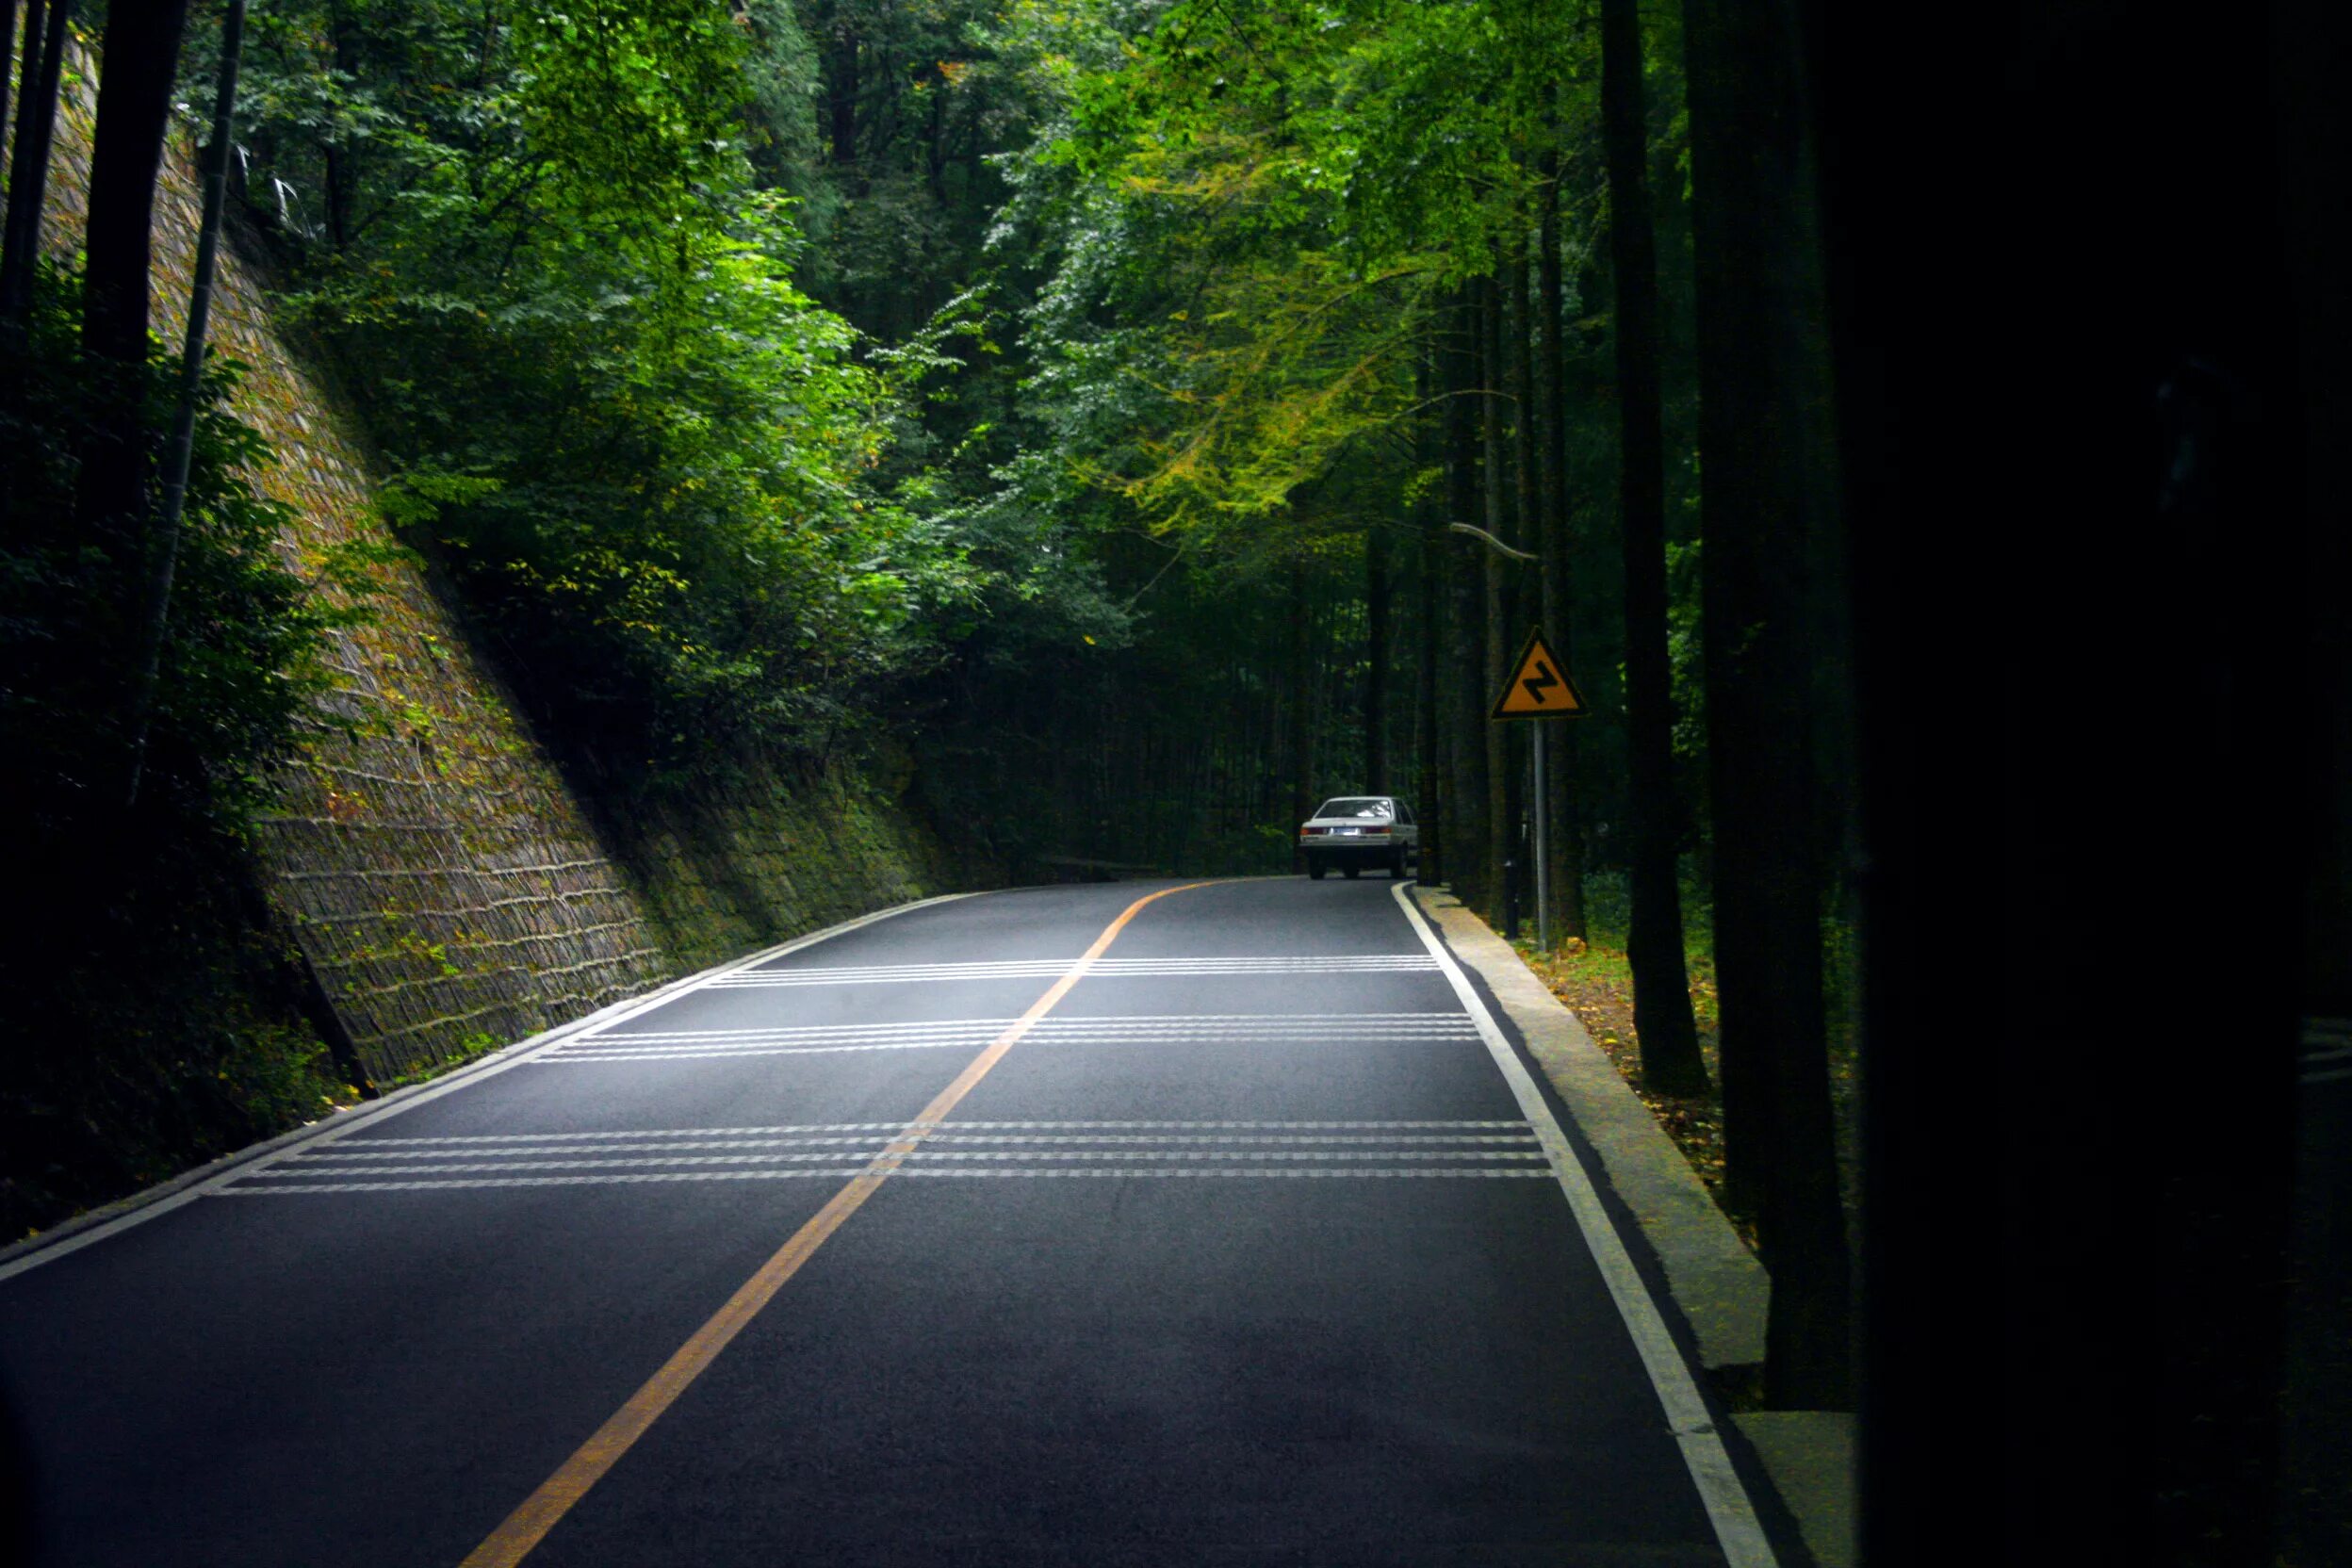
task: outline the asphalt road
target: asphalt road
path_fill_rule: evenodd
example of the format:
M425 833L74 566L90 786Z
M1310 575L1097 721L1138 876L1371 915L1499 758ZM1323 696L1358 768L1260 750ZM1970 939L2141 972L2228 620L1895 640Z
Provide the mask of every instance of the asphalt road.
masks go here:
M437 1097L251 1167L172 1211L0 1281L0 1377L31 1452L39 1561L62 1565L564 1565L893 1564L1692 1564L1764 1560L1740 1536L1747 1500L1714 1438L1674 1431L1657 1332L1639 1349L1622 1266L1598 1256L1528 1103L1387 882L1285 879L1192 887L1145 904L1073 986L1071 968L1153 883L994 893L901 913L710 982ZM759 1279L774 1291L716 1331L712 1315Z

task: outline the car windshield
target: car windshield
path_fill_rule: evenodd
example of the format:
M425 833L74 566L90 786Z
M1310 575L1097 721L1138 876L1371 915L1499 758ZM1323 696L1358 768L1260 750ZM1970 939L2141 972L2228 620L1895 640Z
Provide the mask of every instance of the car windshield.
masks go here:
M1392 803L1387 798L1338 798L1327 802L1315 812L1318 819L1340 818L1387 818L1393 815Z

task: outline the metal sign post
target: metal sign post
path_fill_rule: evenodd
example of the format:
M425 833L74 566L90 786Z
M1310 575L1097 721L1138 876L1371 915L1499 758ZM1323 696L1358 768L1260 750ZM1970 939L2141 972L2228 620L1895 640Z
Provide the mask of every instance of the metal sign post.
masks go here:
M1539 629L1531 633L1490 717L1495 721L1582 717L1590 710L1559 659L1552 653ZM1533 775L1537 942L1540 951L1550 952L1546 726L1538 724L1532 737L1531 759Z
M1589 711L1588 705L1537 628L1530 634L1492 712L1491 720L1579 718ZM1536 920L1538 951L1550 952L1550 906L1547 791L1547 753L1544 726L1538 724L1532 736L1531 757L1534 794L1534 854L1536 864ZM1538 564L1540 556L1511 547L1484 530L1461 522L1450 523L1449 531L1478 538L1498 554L1523 564Z
M1546 785L1546 728L1540 725L1534 727L1532 738L1533 802L1537 947L1539 952L1550 953L1549 929L1550 906Z

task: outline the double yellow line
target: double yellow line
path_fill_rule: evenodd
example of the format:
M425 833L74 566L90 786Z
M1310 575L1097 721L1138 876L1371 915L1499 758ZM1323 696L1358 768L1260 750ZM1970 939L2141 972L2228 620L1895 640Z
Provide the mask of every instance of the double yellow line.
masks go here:
M463 1568L511 1568L521 1561L707 1368L841 1225L845 1222L1029 1030L1062 1000L1142 908L1161 897L1210 884L1197 882L1148 894L1128 906L1050 988L969 1064L860 1174L851 1179L733 1294L640 1389L464 1560Z

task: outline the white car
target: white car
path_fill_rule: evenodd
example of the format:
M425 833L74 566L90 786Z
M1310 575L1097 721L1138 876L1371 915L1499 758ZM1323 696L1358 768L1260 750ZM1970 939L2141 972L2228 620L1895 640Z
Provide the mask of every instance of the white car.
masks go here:
M1393 880L1404 877L1418 854L1418 828L1409 808L1392 796L1341 796L1324 802L1299 829L1298 841L1310 878L1321 879L1335 866L1348 878L1355 878L1367 867L1385 867Z

